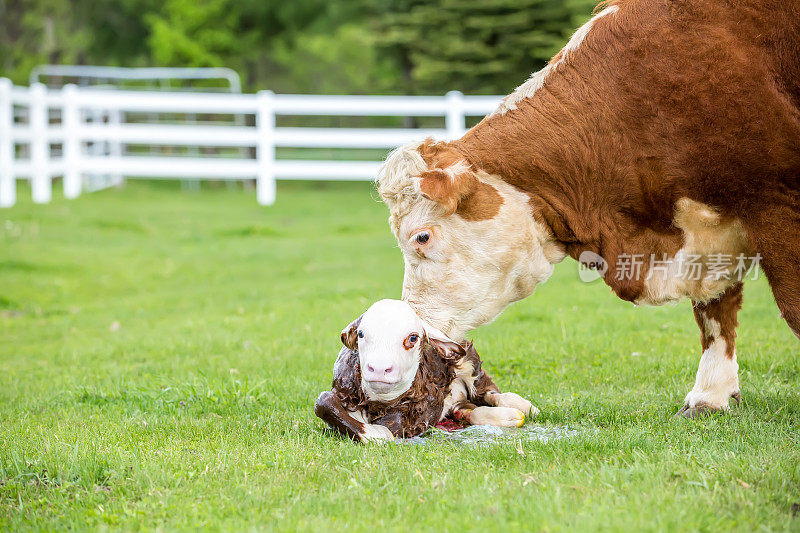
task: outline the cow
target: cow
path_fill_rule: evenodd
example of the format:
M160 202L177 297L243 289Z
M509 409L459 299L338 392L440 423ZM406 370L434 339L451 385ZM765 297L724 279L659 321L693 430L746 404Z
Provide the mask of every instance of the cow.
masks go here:
M729 410L729 400L741 401L734 337L743 296L740 263L761 264L781 314L793 332L800 337L800 11L799 3L776 0L616 0L599 5L594 15L545 66L502 100L498 107L456 141L438 142L429 139L400 147L387 156L376 179L378 190L390 212L389 223L405 259L402 297L424 319L454 339L498 316L510 303L528 297L566 256L594 265L617 296L632 303L658 305L690 297L701 334L701 356L696 379L679 413L687 417ZM619 275L633 258L641 258L635 275ZM731 257L730 264L720 267L719 257ZM695 275L686 275L689 262Z
M341 332L342 347L334 365L332 389L320 394L314 406L315 414L337 432L358 442L390 440L396 437L416 437L448 416L467 424L503 427L520 427L528 416L536 416L539 411L529 401L514 393L502 393L482 367L480 357L471 342L457 343L419 318L406 301L385 299L375 303Z

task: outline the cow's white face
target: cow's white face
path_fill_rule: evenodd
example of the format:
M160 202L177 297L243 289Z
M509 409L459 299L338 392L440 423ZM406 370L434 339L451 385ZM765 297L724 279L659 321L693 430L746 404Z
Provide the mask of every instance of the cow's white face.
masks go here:
M430 169L413 145L398 149L389 156L379 178L379 190L390 210L390 224L404 255L405 271L402 296L421 317L455 339L461 340L467 331L491 321L509 304L530 295L537 284L547 279L553 271L553 263L562 260L564 253L555 246L552 236L533 218L528 196L494 176L472 170L463 162L451 163L448 167Z
M409 390L416 376L421 358L421 350L428 341L446 358L455 344L441 332L420 319L407 302L399 300L386 300L375 302L364 314L342 331L342 341L348 348L358 349L361 379L361 387L368 399L376 401L390 402Z

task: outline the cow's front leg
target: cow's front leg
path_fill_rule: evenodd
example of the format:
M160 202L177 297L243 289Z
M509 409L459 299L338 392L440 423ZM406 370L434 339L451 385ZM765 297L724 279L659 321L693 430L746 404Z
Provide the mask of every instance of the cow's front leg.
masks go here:
M718 299L707 302L693 302L695 318L701 330L702 346L702 353L694 387L685 398L685 403L679 413L685 417L692 418L704 413L728 410L730 397L740 402L740 391L738 379L738 366L734 343L736 334L734 329L738 326L737 314L742 302L742 283L737 283L726 290Z

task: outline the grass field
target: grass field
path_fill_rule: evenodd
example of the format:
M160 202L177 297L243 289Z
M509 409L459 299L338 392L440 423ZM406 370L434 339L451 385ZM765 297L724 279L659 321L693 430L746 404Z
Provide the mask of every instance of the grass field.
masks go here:
M130 183L125 187L37 207L26 200L0 214L0 530L74 528L371 531L382 530L689 530L722 531L800 530L800 345L781 320L764 279L747 284L738 345L743 403L728 415L688 422L672 418L692 384L699 357L699 335L689 305L639 309L616 299L602 283L580 284L574 261L566 260L532 298L510 307L497 321L474 332L475 343L499 386L528 397L543 411L536 423L585 429L581 436L549 443L509 442L479 448L442 443L419 446L359 446L332 436L312 414L316 394L329 387L341 329L376 299L399 296L403 263L386 223L386 210L368 184L281 184L274 208L257 207L254 193L223 188L190 194L171 184Z

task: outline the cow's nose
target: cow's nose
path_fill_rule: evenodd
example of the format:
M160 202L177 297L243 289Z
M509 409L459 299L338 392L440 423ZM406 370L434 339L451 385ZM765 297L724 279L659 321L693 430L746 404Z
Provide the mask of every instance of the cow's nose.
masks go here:
M368 381L378 381L393 382L395 379L395 370L394 365L389 363L385 364L379 363L367 363L367 375L365 376Z

